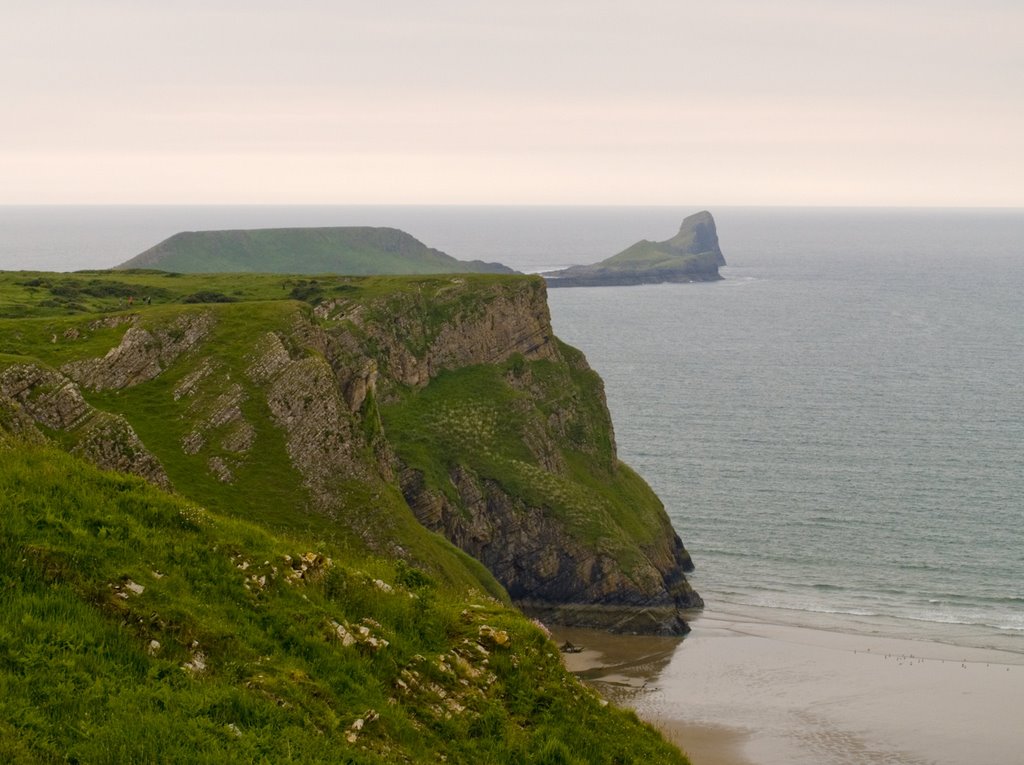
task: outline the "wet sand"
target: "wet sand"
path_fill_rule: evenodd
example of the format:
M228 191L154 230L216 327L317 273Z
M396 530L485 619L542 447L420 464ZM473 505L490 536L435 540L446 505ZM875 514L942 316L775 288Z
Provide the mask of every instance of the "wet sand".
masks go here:
M889 765L1005 765L1024 761L1024 654L886 637L770 621L772 611L743 609L732 613L706 612L692 621L694 632L685 639L609 635L593 631L553 628L555 639L586 647L580 654L563 654L567 667L618 703L634 708L640 717L655 725L689 754L694 765L832 765L885 763Z

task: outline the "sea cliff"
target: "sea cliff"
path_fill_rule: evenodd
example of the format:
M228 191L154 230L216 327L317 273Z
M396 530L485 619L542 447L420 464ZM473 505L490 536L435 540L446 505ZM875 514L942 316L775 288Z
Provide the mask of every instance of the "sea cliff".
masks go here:
M700 604L684 577L689 559L649 487L619 462L599 380L580 355L552 335L542 280L536 277L320 278L148 273L0 274L0 566L4 583L0 630L0 761L158 761L447 762L630 762L686 764L687 760L633 715L608 704L566 672L549 637L510 604L566 622L648 632L681 632L680 607Z
M702 604L684 576L693 565L655 494L619 459L601 382L579 352L559 342L552 332L542 279L535 277L326 278L294 287L276 277L246 277L251 293L209 304L181 304L194 285L178 276L121 273L108 284L132 285L139 297L159 288L158 299L131 311L45 319L38 343L8 331L0 373L0 396L9 412L101 467L131 472L209 505L250 504L246 512L321 516L374 551L403 558L427 569L452 567L427 541L423 528L439 533L485 566L507 594L529 612L560 622L640 632L685 633L682 611ZM297 291L308 300L257 298L290 297Z

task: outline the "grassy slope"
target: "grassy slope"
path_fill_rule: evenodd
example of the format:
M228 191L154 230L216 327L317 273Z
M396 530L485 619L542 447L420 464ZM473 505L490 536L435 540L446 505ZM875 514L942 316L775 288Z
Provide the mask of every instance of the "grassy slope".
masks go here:
M425 245L406 233L396 229L361 227L336 227L332 228L296 228L187 232L177 234L125 263L121 267L142 267L191 273L244 272L274 273L409 274L488 272L500 270L478 261L463 262Z
M685 762L632 714L610 709L563 671L554 648L535 627L514 612L479 595L446 587L404 566L358 554L300 533L285 533L202 509L186 499L168 496L136 479L100 472L60 451L0 443L0 761L16 763L55 762L125 763L140 762L437 762L443 753L449 762L542 763ZM367 643L343 646L332 623L366 625L372 637L390 642L376 651ZM499 648L479 636L483 624L508 632L509 646ZM291 563L307 552L320 555L302 580ZM357 718L366 722L353 743L348 741ZM375 578L392 585L392 593L378 588ZM204 670L188 670L200 655Z
M642 271L647 270L662 270L701 266L712 267L716 265L716 255L711 252L694 254L690 253L680 253L667 248L664 243L642 241L633 245L622 252L592 267L601 269Z
M385 322L396 306L407 315L421 315L429 326L444 324L453 314L476 310L487 287L523 278L486 274L466 277L481 290L457 290L458 300L436 298L452 288L451 277L298 277L236 274L210 275L128 271L69 274L0 274L0 317L30 314L39 318L0 322L0 363L34 357L55 368L71 360L98 356L117 343L125 327L91 330L72 343L62 340L65 330L83 326L84 314L123 310L130 295L144 326L164 323L184 310L214 311L218 318L210 344L216 348L219 365L253 394L245 404L247 419L259 428L256 446L233 487L217 482L201 464L212 454L185 455L179 446L194 418L184 400L175 402L171 392L192 367L176 365L149 383L121 391L85 396L100 409L123 413L164 466L175 487L213 509L245 516L256 506L266 519L287 527L301 526L341 541L346 531L319 515L299 512L305 492L297 475L289 468L282 434L271 425L261 398L244 377L253 338L260 332L288 329L297 306L293 298L317 299L339 296L364 304L369 316ZM583 538L613 555L628 571L637 547L663 532L652 513L638 513L637 508L661 506L649 487L626 466L615 462L597 375L570 365L519 361L502 367L488 366L445 372L422 391L406 391L400 401L382 410L389 439L405 462L423 471L436 489L451 491L447 476L452 464L463 464L537 506L548 506ZM376 521L388 520L422 560L450 568L451 551L418 525L393 486L347 486L350 513L376 512ZM542 470L524 442L531 430L543 429L552 412L570 408L578 414L556 445L566 460L564 476ZM238 301L189 307L181 302L202 293ZM527 375L530 395L509 385L508 374ZM580 352L562 344L562 355L573 361ZM449 573L458 580L468 566L463 563Z

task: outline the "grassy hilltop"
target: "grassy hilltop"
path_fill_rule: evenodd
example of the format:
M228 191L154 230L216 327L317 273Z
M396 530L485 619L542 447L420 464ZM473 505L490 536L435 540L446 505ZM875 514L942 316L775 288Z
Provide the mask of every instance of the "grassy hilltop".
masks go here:
M320 227L186 232L178 233L120 265L118 269L150 268L187 273L247 272L295 274L341 273L355 275L386 274L513 273L502 264L459 260L428 246L399 229L378 227Z
M597 561L645 584L664 513L646 485L616 461L607 412L592 399L595 376L550 336L543 317L521 317L542 303L543 286L538 278L491 276L384 278L126 273L3 273L0 283L0 760L12 762L349 762L684 763L685 759L633 715L606 705L562 669L555 646L510 604L509 593L482 564L424 525L410 506L410 475L453 510L477 511L463 495L470 484L521 503L508 514L539 512L569 546L600 548ZM588 502L597 502L593 518L579 515Z

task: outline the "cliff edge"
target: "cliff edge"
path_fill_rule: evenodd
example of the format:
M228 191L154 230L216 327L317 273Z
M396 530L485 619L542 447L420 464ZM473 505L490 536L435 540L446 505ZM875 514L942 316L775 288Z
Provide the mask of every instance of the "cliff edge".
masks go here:
M264 275L206 277L144 273L0 276L25 290L92 296L75 314L0 322L0 427L52 441L106 468L134 473L214 510L271 521L283 528L313 526L377 555L401 560L436 577L476 587L550 621L638 632L683 633L682 610L703 605L684 575L693 565L657 497L640 477L619 461L600 379L579 352L556 340L551 329L544 283L539 277L321 277L312 282ZM226 299L195 305L196 294L219 295ZM127 295L147 302L121 311ZM231 284L230 296L211 289Z

